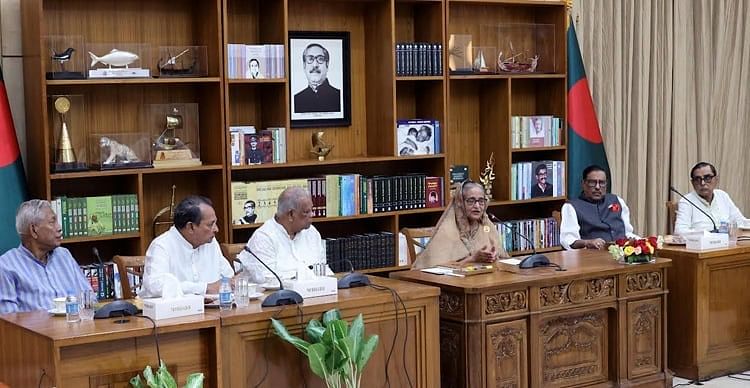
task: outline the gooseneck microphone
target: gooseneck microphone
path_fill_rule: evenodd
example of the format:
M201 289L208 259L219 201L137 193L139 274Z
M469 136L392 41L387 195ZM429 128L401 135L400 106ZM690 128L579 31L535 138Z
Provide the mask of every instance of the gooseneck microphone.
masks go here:
M346 258L325 263L329 265L341 262L345 262L349 265L350 271L345 275L338 279L337 284L337 289L343 289L359 287L366 286L371 284L369 278L365 275L361 273L355 271L352 261ZM312 265L308 267L312 270Z
M527 237L518 231L515 227L500 220L492 213L486 213L491 220L510 230L515 235L526 241L532 249L532 254L522 260L519 264L519 268L524 269L528 269L538 267L546 267L550 266L555 267L557 271L565 271L567 270L556 263L551 263L545 255L537 253L534 243Z
M709 219L712 223L714 228L710 231L713 233L718 233L719 231L715 222L713 218L706 212L691 201L684 195L682 194L678 191L672 186L670 186L670 191L671 191L677 194L684 199L689 203L695 208L708 217Z
M301 295L295 291L284 289L281 279L275 271L274 271L255 254L251 251L249 247L245 246L243 249L253 256L257 260L276 277L279 283L279 287L280 289L272 293L265 298L261 305L263 307L273 307L294 304L299 304L303 302L303 299Z

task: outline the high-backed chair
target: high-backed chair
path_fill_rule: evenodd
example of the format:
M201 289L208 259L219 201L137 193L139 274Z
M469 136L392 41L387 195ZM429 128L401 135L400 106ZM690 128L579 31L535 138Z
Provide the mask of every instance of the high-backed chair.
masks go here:
M432 237L435 231L435 227L422 227L420 228L402 228L401 231L406 237L407 244L407 248L409 259L409 263L413 264L417 256L416 251L416 247L418 246L423 249L425 248L425 245L421 244L419 240L416 240L426 237Z
M678 202L666 201L667 215L667 226L666 228L667 234L672 234L674 230L674 226L676 218L676 214L678 207Z
M124 256L116 255L113 259L118 267L119 274L123 297L123 299L131 299L135 297L142 280L145 262L145 256ZM131 276L138 280L131 285Z
M239 262L237 259L237 255L242 251L246 244L242 243L228 244L230 243L221 243L220 245L223 256L226 258L234 270L234 263Z

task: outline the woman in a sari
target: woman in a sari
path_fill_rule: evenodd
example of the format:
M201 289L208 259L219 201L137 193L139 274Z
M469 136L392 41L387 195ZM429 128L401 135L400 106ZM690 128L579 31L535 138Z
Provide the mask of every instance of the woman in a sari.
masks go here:
M485 212L487 203L483 188L480 184L470 181L464 181L455 191L452 202L442 215L426 248L417 257L413 266L417 269L432 267L438 265L475 262L486 263L494 262L498 256L503 257L509 257L499 242L497 228L490 220Z

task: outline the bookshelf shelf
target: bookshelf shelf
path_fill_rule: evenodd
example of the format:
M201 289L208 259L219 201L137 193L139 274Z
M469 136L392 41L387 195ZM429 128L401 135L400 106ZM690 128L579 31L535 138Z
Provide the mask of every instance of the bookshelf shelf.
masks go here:
M282 84L282 85L286 84L287 80L286 78L276 78L272 79L228 79L227 84L231 85L266 84Z
M103 236L95 236L81 237L67 238L62 240L62 244L69 244L84 243L102 241L133 239L140 237L140 232L135 232L133 233L127 233L115 234Z
M150 168L128 169L115 170L74 172L70 173L59 173L50 175L50 180L58 180L79 179L113 176L148 174L168 174L184 172L207 171L219 171L223 170L223 165L201 165L203 166L175 168Z
M351 216L323 217L317 217L312 219L313 224L336 222L344 222L356 220L367 219L391 217L398 215L426 214L429 213L438 213L444 211L445 207L440 207L438 208L429 208L405 210L391 212L387 212L367 214L362 214ZM262 225L262 223L253 223L255 224L232 225L232 229L238 230L255 229Z
M565 146L552 146L548 147L532 147L526 148L512 149L511 152L516 153L530 153L534 152L555 151L564 151L568 148Z
M127 79L95 79L73 80L46 80L46 85L50 87L65 86L84 86L107 85L158 85L181 84L217 84L221 82L220 77L203 77L197 78L190 77L186 78L149 78Z
M488 207L504 206L519 205L532 204L539 203L543 203L560 202L568 199L565 197L543 197L541 198L536 198L524 200L508 200L492 201L488 203Z
M411 160L421 160L442 159L446 156L443 154L437 154L435 155L425 155L406 157L387 156L375 157L364 157L340 159L329 159L322 161L312 159L310 160L295 161L281 164L266 164L238 166L231 166L232 171L260 170L263 169L290 169L302 167L319 166L338 166L364 164L400 162L407 162Z
M395 81L441 81L444 79L443 76L397 76Z

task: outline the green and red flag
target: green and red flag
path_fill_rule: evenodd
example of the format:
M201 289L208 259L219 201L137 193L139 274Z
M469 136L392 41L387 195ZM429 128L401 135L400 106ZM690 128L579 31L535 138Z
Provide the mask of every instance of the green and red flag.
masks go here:
M26 200L26 183L23 166L7 94L2 76L2 69L0 69L0 193L2 193L2 201L0 201L0 254L19 245L19 239L15 227L15 214L20 203Z
M605 169L608 177L611 176L600 129L588 84L584 66L573 22L571 17L567 33L568 91L567 106L568 116L568 196L575 199L581 192L581 175L583 170L590 165L595 164Z

